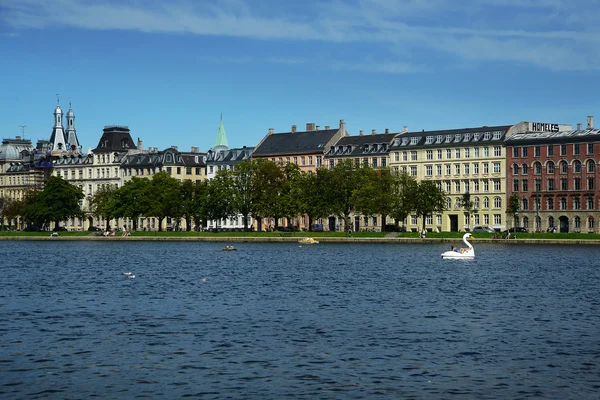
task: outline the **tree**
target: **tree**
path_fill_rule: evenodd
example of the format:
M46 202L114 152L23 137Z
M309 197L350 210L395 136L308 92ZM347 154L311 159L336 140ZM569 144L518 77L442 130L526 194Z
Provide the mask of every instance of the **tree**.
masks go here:
M93 195L89 195L88 198L89 211L91 215L105 219L106 223L105 229L109 231L109 221L117 216L115 204L117 188L111 185L99 187Z
M283 169L283 180L280 186L278 202L281 215L287 218L289 224L292 219L300 214L302 209L301 200L300 202L298 184L301 180L300 177L302 173L297 165L289 162Z
M274 217L280 213L277 203L281 187L283 183L284 177L283 171L274 162L264 159L257 159L252 161L254 172L252 197L253 207L253 216L257 222L257 230L262 231L262 219L265 217ZM278 227L278 221L275 217L275 226Z
M369 168L362 168L361 170L363 175L360 180L361 184L356 191L355 194L357 201L357 211L369 216L382 215L381 226L381 231L385 231L386 221L386 217L393 212L395 196L394 189L397 178L390 169L386 168L377 169Z
M391 209L389 215L395 220L395 224L398 225L398 221L404 222L411 212L415 211L418 187L418 182L405 171L403 171L395 178L392 190L393 195Z
M60 177L55 176L51 176L46 183L44 189L35 196L35 200L26 206L24 212L24 217L33 222L39 224L47 224L51 222L55 222L55 229L59 226L60 221L70 218L78 217L83 218L83 212L81 208L81 201L84 197L82 190L77 187L72 185Z
M351 228L349 219L351 214L356 208L358 197L356 192L359 188L362 182L361 180L364 175L361 170L362 167L356 167L354 163L350 160L343 160L335 165L333 169L322 171L325 179L323 188L325 199L330 208L330 213L343 218L346 232L349 232Z
M474 203L471 199L471 196L469 192L465 192L467 193L464 193L461 199L461 203L464 210L464 214L469 217L469 222L468 227L470 231L470 229L471 220L472 216L474 207Z
M328 170L324 168L318 168L315 173L301 173L297 178L295 182L295 187L294 191L298 199L300 213L308 215L308 227L312 232L313 226L313 220L328 217L330 208L324 195L326 188L325 177L327 176Z
M195 194L196 194L195 187L196 184L190 180L185 180L180 183L181 208L182 214L186 222L186 231L191 231L192 227L192 221L197 219L193 216L195 216L198 208L197 200Z
M229 179L231 190L231 206L233 214L238 213L242 215L244 228L245 233L248 229L248 218L254 209L253 199L255 167L251 161L243 161L235 165L233 171L229 172L226 177Z
M137 230L137 221L140 216L150 216L150 206L151 202L150 197L150 181L145 178L132 177L132 179L127 182L115 192L115 197L112 205L115 218L130 218L133 222L133 230Z
M422 217L423 230L425 230L425 225L426 217L431 216L435 213L443 213L446 209L446 195L442 190L438 188L435 182L431 181L422 181L417 184L417 189L415 199L415 210L416 214Z
M520 210L520 201L519 196L515 193L513 193L509 198L506 210L506 214L512 215L513 217L513 230L515 230L516 232L517 224L517 215Z
M165 218L171 217L177 220L182 216L181 198L179 181L166 172L160 172L152 176L147 194L149 199L149 209L147 215L155 217L158 221L158 230L162 232L162 223Z

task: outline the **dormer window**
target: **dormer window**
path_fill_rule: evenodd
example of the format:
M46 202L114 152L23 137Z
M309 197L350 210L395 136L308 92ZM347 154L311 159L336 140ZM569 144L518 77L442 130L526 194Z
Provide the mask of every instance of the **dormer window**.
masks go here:
M455 137L455 142L460 142L461 138L461 135L460 134L456 134Z
M408 143L408 138L402 138L402 145L407 145Z
M443 137L442 135L438 135L437 138L436 143L442 143L443 141Z
M470 133L465 133L463 136L463 141L468 142L470 139Z
M450 143L452 139L452 136L450 135L446 135L446 139L445 141L446 143Z
M500 131L497 131L493 132L493 139L495 140L499 140L501 138L502 132Z
M434 137L432 136L427 136L426 139L426 144L432 144L434 141Z
M485 132L484 135L484 140L490 140L491 134L490 136L490 132Z
M411 145L416 145L418 143L419 139L418 137L412 137L411 140Z
M347 147L347 153L351 153L352 151L352 147L353 146L349 145Z
M363 147L363 152L368 152L369 150L369 145L367 144L366 143Z
M476 133L474 133L474 140L477 141L480 139L480 133L478 132Z

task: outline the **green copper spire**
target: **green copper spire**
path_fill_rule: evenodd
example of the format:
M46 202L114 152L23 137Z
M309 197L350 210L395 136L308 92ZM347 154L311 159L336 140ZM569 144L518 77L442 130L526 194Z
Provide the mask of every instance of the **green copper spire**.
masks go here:
M217 134L215 146L226 146L227 148L228 144L226 134L224 126L222 119L222 113L220 123Z

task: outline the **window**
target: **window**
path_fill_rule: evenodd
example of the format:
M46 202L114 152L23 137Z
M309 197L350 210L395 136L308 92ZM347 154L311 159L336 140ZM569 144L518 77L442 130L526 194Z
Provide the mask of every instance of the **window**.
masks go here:
M581 190L581 179L579 178L575 178L574 181L574 190Z
M527 175L528 173L528 165L526 164L522 164L522 173L523 175Z
M464 165L464 172L465 174L469 174L470 172L470 164L466 163Z
M500 169L501 165L499 162L494 162L493 165L493 169L494 173L500 173L501 167Z
M484 180L483 182L484 186L484 192L489 192L489 182L488 180Z
M534 183L535 185L535 191L537 192L541 191L541 179L537 178L536 178Z
M534 156L536 157L540 157L541 155L541 147L539 146L535 146L534 149Z
M445 167L446 171L446 175L451 175L451 165L449 164L447 164L445 165L446 169Z
M396 163L397 162L399 161L399 152L395 152L394 155Z
M417 151L411 151L411 161L416 161L417 159Z
M451 149L447 149L446 152L446 159L450 159L452 158L452 154Z
M489 172L489 163L483 163L483 174L488 174Z
M527 156L528 158L528 149L527 147L523 147L522 150L522 157L526 158Z
M430 144L434 142L434 137L432 136L427 136L426 139L426 144Z
M456 155L456 158L460 158L461 156L461 151L460 149L456 149L455 151Z
M431 165L426 165L426 176L432 176L433 174L433 166Z
M588 143L587 146L587 154L593 154L594 152L594 144L592 143Z
M489 199L488 197L484 197L483 200L483 208L485 209L489 208Z
M431 150L427 150L426 153L426 159L429 160L433 160L433 151Z
M464 183L464 192L470 192L470 184L468 180L467 179Z
M305 156L302 156L301 159L301 165L303 166L307 165L305 163L306 159L305 161ZM397 159L396 161L398 161Z
M498 192L501 191L501 181L499 179L495 179L493 180L494 186L494 191Z
M411 145L415 145L418 144L419 138L420 137L412 137L411 140Z
M375 168L376 168L378 163L377 158L373 158L372 161L372 167ZM317 160L318 161L317 164L319 164L319 158L321 157L318 157Z
M568 188L567 179L565 178L561 178L561 190L566 191L564 190L568 190Z
M410 169L410 175L413 176L417 176L417 167L415 166L411 166Z
M494 222L496 225L500 225L502 223L501 214L494 214Z
M478 158L480 155L480 151L479 147L476 147L474 150L474 154L475 158Z
M450 198L446 198L446 209L448 209L448 210L452 208L452 204L451 204L452 202Z
M560 155L562 156L566 156L567 152L567 145L565 144L561 144L560 147Z
M593 160L589 160L587 163L587 172L590 173L594 173L595 169L595 162Z
M561 173L567 173L568 169L568 165L566 161L561 161L560 165L561 167Z
M479 192L479 180L474 180L473 183L473 188L474 192Z
M308 165L313 165L313 156L308 156Z
M442 151L443 150L439 149L437 151L437 159L440 160L442 159Z
M587 209L593 209L594 207L594 198L590 196L586 198Z
M186 167L186 175L191 175L192 173L192 167Z
M559 209L562 210L566 210L567 208L567 201L566 197L561 197L559 203Z
M553 145L548 145L547 148L547 155L549 156L553 156L554 152L554 150L553 152L554 148Z
M512 151L513 157L514 158L518 158L519 156L519 148L517 147L513 147Z
M547 209L549 210L553 210L554 208L554 199L552 198L547 198Z
M577 160L575 160L573 164L574 172L576 173L580 173L581 171L581 162Z
M514 192L518 192L519 190L519 180L517 179L513 181L513 190Z
M295 156L293 158L293 163L297 165L298 165L298 158L299 157Z
M594 218L593 216L589 216L588 219L588 229L594 229L595 225L594 224L595 220L594 222Z
M439 164L437 165L436 166L436 175L441 176L442 174L442 166L443 165Z
M523 198L522 201L522 209L524 210L528 210L528 200L527 198Z
M460 181L455 181L455 191L456 193L460 193L461 191L461 186Z
M479 174L479 163L473 163L473 174Z
M540 162L535 162L534 165L534 174L539 175L540 175L542 171L541 164Z
M480 199L477 197L475 197L473 201L473 206L475 210L476 208L476 210L480 208Z
M502 154L501 150L501 146L494 146L494 156L496 157L500 157Z
M383 157L381 159L381 165L382 167L386 167L386 159L387 158Z
M489 225L489 215L485 214L484 217L484 223L485 225Z
M548 187L547 187L549 191L551 191L555 190L554 183L554 179L548 179L547 181Z
M497 208L501 208L502 206L502 201L500 197L495 197L494 200L494 207Z
M513 164L513 169L512 167L513 173L513 175L518 175L519 173L519 168L518 164L514 163L516 164Z
M573 209L576 210L580 210L581 208L581 198L579 197L574 197L573 200Z
M455 167L455 175L459 175L460 173L460 164L456 164L454 165Z
M573 147L573 154L576 155L580 155L580 144L574 144Z
M463 151L465 151L465 158L470 158L470 150L471 149L467 148Z
M451 191L451 183L450 181L446 181L445 184L445 191L448 193L452 192Z
M489 157L489 147L484 147L484 156L485 158Z
M406 154L409 154L405 151L403 151L402 154L402 161L407 161L408 159L408 155Z
M547 165L547 171L549 174L553 174L554 172L554 167L555 167L553 162L551 161L549 161Z
M593 177L589 177L587 178L588 186L588 190L594 190L594 179Z
M181 167L177 167L177 174L181 174Z

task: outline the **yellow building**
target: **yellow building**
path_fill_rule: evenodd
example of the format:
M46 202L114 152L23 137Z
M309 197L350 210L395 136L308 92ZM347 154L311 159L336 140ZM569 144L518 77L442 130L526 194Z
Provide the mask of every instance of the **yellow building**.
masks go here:
M447 195L446 211L442 214L428 217L425 223L427 231L464 231L480 225L502 229L506 228L506 173L505 162L506 158L504 138L511 125L432 131L408 132L397 135L390 146L390 158L388 165L395 171L405 171L418 181L427 180L434 181ZM407 218L406 225L408 229L415 231L420 230L423 225L419 216L412 215ZM474 204L473 215L466 214L461 202L462 196L469 191L471 200Z

